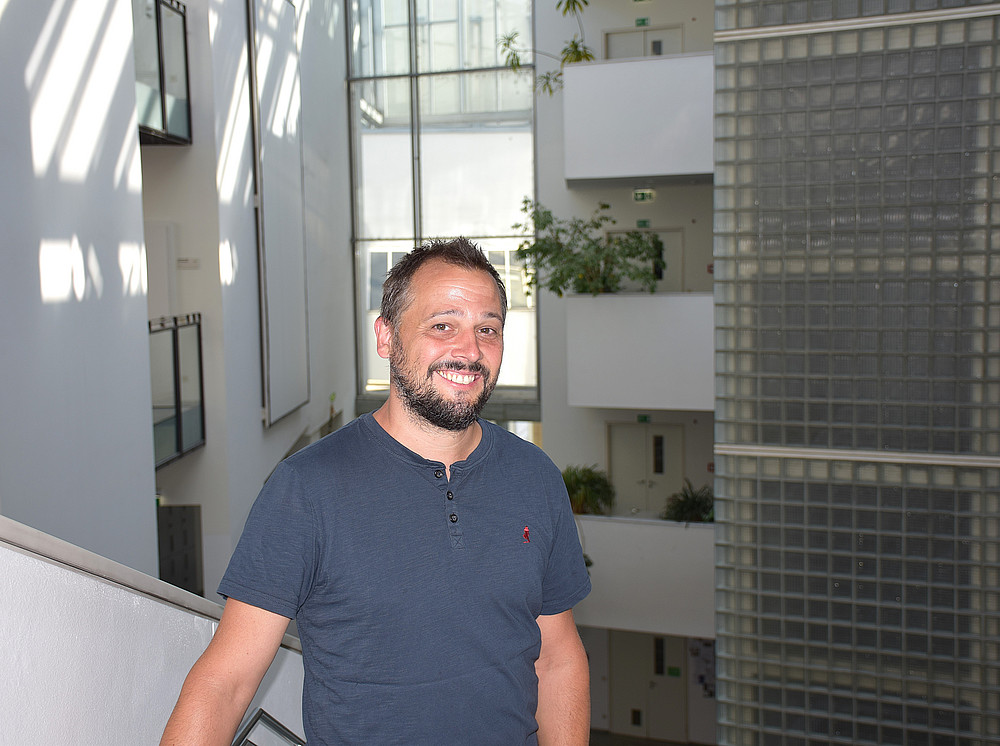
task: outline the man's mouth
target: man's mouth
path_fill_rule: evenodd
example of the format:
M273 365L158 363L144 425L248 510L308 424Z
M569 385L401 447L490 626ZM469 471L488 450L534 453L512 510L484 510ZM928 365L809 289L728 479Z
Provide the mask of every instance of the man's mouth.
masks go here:
M440 369L436 371L436 373L450 382L463 385L467 385L476 380L477 375L470 373L465 373L458 371L446 369Z

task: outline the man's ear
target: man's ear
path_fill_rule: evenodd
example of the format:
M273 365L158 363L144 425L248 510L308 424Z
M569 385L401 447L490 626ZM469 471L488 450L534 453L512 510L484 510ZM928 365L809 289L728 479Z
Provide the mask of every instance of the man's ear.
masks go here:
M374 329L376 338L377 352L379 356L385 359L389 358L391 344L393 337L393 331L389 324L380 316L375 320Z

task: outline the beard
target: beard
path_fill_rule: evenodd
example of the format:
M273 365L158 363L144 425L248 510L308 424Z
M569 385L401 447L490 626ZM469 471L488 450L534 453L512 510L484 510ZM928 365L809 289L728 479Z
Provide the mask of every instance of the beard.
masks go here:
M389 357L390 377L406 409L430 424L449 431L461 431L467 429L475 422L496 386L496 380L488 369L479 362L464 364L452 361L437 364L429 368L424 381L418 381L416 375L410 376L406 358L399 345L395 345ZM447 400L436 391L432 384L432 378L436 370L452 370L480 374L484 383L483 392L473 400Z

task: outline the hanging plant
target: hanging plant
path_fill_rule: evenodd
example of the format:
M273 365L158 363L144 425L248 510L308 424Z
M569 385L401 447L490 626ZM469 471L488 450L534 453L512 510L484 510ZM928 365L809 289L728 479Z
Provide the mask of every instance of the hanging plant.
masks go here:
M521 210L527 217L526 221L514 225L525 237L517 249L518 258L525 262L528 272L527 284L529 288L541 286L560 296L565 292L595 295L618 292L625 281L637 283L644 291L655 292L658 277L666 266L663 257L663 244L656 234L637 231L609 234L605 229L616 222L608 213L610 206L602 202L589 219L560 219L540 204L525 198Z

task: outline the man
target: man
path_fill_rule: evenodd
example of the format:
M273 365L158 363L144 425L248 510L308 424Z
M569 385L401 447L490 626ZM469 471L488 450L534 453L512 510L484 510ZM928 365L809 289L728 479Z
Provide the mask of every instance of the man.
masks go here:
M163 737L163 744L229 743L292 618L297 620L304 661L303 720L308 744L497 744L586 744L589 733L588 663L573 620L572 607L589 592L590 585L560 472L538 449L477 416L495 387L502 356L506 298L502 280L477 247L463 239L416 248L391 270L384 287L381 314L375 324L378 353L390 362L390 393L385 405L280 463L259 496L219 590L228 600L215 638L189 674Z

